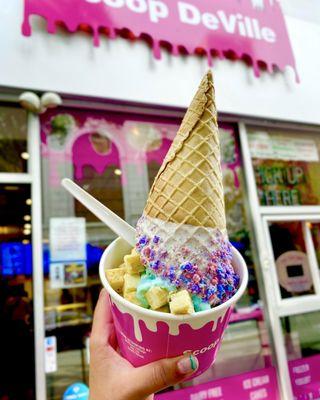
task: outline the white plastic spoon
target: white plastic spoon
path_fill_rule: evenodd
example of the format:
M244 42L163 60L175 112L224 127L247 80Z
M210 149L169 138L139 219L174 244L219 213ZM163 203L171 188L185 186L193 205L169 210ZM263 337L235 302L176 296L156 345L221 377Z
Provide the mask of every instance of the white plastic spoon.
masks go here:
M68 191L89 210L104 223L115 233L122 238L132 246L135 246L135 236L136 232L134 228L109 209L83 189L70 179L65 178L61 182L62 186Z

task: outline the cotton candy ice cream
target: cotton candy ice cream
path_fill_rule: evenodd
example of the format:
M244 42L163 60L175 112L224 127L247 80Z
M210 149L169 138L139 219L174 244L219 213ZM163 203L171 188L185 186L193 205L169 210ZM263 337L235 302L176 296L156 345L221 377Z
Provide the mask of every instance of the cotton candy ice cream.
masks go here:
M160 279L161 284L175 290L187 290L190 294L196 311L201 311L223 303L235 294L239 284L239 279L231 264L232 259L231 246L229 242L226 227L218 129L212 75L210 70L205 76L183 120L180 128L167 154L151 188L145 209L137 224L137 239L136 250L140 255L142 264L146 267L147 274L137 288L137 296L144 296L143 285L158 284ZM152 283L155 278L159 280Z

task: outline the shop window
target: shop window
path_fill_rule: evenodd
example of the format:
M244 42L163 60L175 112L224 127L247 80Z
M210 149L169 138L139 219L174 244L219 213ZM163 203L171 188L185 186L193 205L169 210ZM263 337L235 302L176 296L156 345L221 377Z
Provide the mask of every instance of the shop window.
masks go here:
M172 142L173 141L167 138L164 138L161 142L158 149L154 149L150 151L148 151L146 155L147 159L148 171L148 176L149 185L150 189L151 187L160 167L171 145Z
M107 137L95 132L82 135L74 142L72 150L74 170L74 180L87 191L121 217L124 218L124 212L122 191L121 178L122 173L118 149L114 143ZM98 221L96 217L91 213L80 203L76 201L75 210L76 216L83 216L89 221Z
M271 365L271 351L269 347L269 340L265 340L266 336L266 329L261 317L256 320L253 319L235 324L231 323L228 327L225 334L215 362L206 372L193 380L191 385L196 385L210 381L214 381L229 376L236 376L251 371L259 370L267 367ZM237 350L235 353L235 346Z
M1 328L0 335L0 352L3 365L0 378L0 399L22 399L31 400L35 398L35 375L34 344L33 291L32 276L33 272L32 261L31 225L32 217L31 212L30 185L0 184L0 324Z
M311 133L294 131L288 132L277 130L250 127L248 130L248 137L249 145L255 176L259 200L262 206L283 206L306 205L318 205L320 202L320 188L318 179L320 164L319 154L320 144L320 135Z
M44 212L47 225L51 216L55 217L69 215L86 218L87 222L99 222L96 217L77 201L71 198L61 186L61 179L67 177L72 179L104 204L123 218L125 217L122 184L124 178L121 163L121 154L119 138L121 127L100 113L81 112L73 110L47 112L42 119L42 148L44 175L43 185L44 189L44 198L46 205Z
M282 325L286 349L293 392L297 399L314 399L319 398L320 388L320 343L319 330L320 312L312 312L282 318Z
M148 184L148 188L150 188L167 153L174 137L179 128L179 124L172 124L155 122L125 121L124 128L126 135L126 139L130 147L135 153L133 157L138 165L140 165L140 175L142 172L142 164L147 166Z
M116 236L113 232L76 201L61 186L61 179L67 177L72 179L113 211L133 224L142 213L150 187L179 127L179 121L131 115L60 108L56 110L49 110L41 116L43 210L45 317L47 339L57 343L58 369L47 374L48 400L61 398L66 387L76 381L88 382L88 365L86 359L86 348L91 327L93 310L101 287L98 275L98 264L103 251ZM248 226L244 209L244 197L242 169L237 133L234 126L225 124L220 128L224 186L228 233L232 243L245 257L250 273L249 288L237 306L232 318L235 324L229 330L230 345L223 354L232 354L232 343L237 341L237 332L243 332L243 339L254 337L255 346L248 357L240 358L243 362L233 369L234 374L248 371L254 363L257 370L264 365L259 325L262 319L262 311L257 303L259 298L251 251ZM212 373L217 377L227 376L230 363L221 362ZM74 240L70 242L70 251L60 253L61 248L68 249L67 240L72 233Z
M310 229L312 237L315 250L318 264L318 268L320 268L320 223L311 222L309 228L310 226Z
M292 222L269 222L269 229L272 247L275 263L276 272L282 298L287 298L311 294L314 294L314 288L308 255L306 249L305 236L303 228L303 222L299 221Z
M27 168L27 161L29 157L27 150L27 114L25 110L19 108L9 107L0 107L0 172L7 172L11 173L16 172L26 172Z

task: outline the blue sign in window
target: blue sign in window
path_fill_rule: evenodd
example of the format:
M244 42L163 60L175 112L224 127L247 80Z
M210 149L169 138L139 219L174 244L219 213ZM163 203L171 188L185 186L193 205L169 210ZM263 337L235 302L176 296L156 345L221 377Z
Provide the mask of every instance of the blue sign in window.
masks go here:
M31 244L23 244L19 242L0 243L0 261L1 273L4 275L32 275L32 248Z
M0 243L0 275L8 276L19 275L32 276L32 244L24 244L19 242ZM98 264L103 252L102 248L87 244L87 268L89 269ZM49 273L50 256L48 246L44 244L43 253L43 261L44 273L45 275Z
M63 396L63 400L88 400L89 398L89 389L85 384L78 382L80 383L75 383L68 387Z

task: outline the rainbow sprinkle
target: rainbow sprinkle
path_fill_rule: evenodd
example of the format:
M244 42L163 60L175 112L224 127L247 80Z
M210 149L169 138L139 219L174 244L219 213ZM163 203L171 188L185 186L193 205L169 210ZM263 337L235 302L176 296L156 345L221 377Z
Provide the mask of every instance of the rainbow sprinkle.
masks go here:
M174 248L170 249L171 254L174 254L174 260L185 260L181 263L177 262L168 262L168 253L164 248L164 239L159 234L147 236L142 230L143 222L143 215L137 225L137 239L136 250L140 254L142 262L149 271L165 280L169 283L175 285L177 289L186 289L190 294L199 297L203 302L210 303L212 307L218 305L226 301L234 295L238 288L239 284L239 276L235 273L231 264L232 258L231 245L222 234L218 235L214 238L210 238L206 248L211 250L196 255L200 259L205 259L205 269L199 267L195 261L197 259L193 255L193 250L177 242Z

